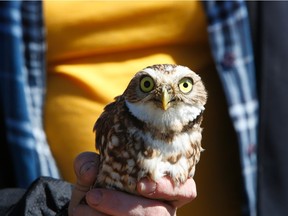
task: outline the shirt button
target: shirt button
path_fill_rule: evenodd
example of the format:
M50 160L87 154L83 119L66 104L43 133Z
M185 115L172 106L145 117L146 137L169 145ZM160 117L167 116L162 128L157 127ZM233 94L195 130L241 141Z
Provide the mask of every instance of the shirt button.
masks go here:
M233 67L235 61L235 57L234 53L230 52L226 52L228 53L225 53L222 61L221 64L224 69L228 69L232 67Z

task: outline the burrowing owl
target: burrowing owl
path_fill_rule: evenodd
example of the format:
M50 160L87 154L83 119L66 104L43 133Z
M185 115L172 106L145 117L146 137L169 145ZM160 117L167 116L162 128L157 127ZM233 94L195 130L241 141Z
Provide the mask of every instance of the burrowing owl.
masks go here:
M131 193L137 194L136 187L137 181L143 177L148 177L155 181L164 176L169 176L176 185L185 182L187 178L193 177L195 171L195 167L200 158L201 149L202 129L200 126L205 105L207 98L207 93L200 77L188 68L183 66L167 64L158 64L146 68L137 73L130 82L123 94L115 98L115 101L105 107L104 111L96 122L94 128L96 132L96 146L100 153L100 162L99 172L96 183L97 187L113 188Z

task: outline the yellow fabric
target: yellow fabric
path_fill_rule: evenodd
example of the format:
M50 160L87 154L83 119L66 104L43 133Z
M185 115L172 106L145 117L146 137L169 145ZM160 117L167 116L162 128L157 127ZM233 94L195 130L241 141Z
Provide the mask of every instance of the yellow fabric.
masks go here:
M122 94L130 79L136 72L149 65L161 63L175 63L188 66L195 71L201 71L206 65L211 63L207 38L205 18L200 2L194 1L181 2L177 1L91 1L44 1L44 7L47 30L48 52L47 56L48 68L47 100L45 108L45 128L52 151L64 179L73 182L75 181L73 169L73 160L81 151L95 151L94 142L93 125L107 103L111 102L115 96Z

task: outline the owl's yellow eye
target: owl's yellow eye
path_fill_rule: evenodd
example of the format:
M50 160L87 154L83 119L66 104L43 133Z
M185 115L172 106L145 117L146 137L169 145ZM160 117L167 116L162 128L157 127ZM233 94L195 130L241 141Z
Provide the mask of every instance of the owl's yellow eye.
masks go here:
M146 93L152 91L154 87L154 83L153 79L149 76L146 76L142 78L140 82L140 89L144 92Z
M178 85L180 90L184 93L188 93L192 90L193 86L193 81L189 78L186 77L186 78L181 79Z

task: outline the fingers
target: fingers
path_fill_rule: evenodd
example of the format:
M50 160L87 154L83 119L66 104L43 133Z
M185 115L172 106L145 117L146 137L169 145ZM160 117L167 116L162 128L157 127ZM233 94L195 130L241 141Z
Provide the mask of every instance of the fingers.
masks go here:
M78 206L81 200L82 200L86 193L94 183L96 179L97 174L97 170L99 163L99 158L97 154L96 153L88 152L84 152L77 156L77 157L74 162L74 169L77 179L77 181L74 187L72 194L70 203L68 209L69 215L73 215L74 211L76 211L76 207L77 208L81 206Z
M176 209L168 204L162 202L158 200L147 199L147 198L126 193L113 190L101 189L94 189L86 193L86 198L88 205L97 210L104 213L109 215L126 216L156 215L176 215Z
M143 196L137 196L126 193L113 190L101 189L94 189L90 190L96 179L99 162L99 158L96 153L86 152L81 154L75 159L74 166L77 181L74 189L72 195L68 210L70 216L73 215L93 215L97 216L110 215L124 216L157 215L176 215L176 209L186 204L194 199L197 195L195 183L193 179L188 179L187 182L174 188L172 181L167 177L159 179L156 183L147 178L143 179L138 183L137 188L138 192ZM81 204L81 201L86 194L87 205Z
M142 179L138 184L137 187L138 192L143 196L153 199L160 199L165 200L173 206L178 208L190 202L197 197L197 193L195 181L191 178L188 179L184 184L174 187L173 183L170 178L166 177L163 178L159 179L156 183L151 180L147 178Z
M94 183L96 179L98 170L97 170L99 163L99 155L95 154L97 153L89 152L86 152L79 154L76 158L74 162L74 169L77 179L77 184L79 184L83 186L89 187L94 184Z

